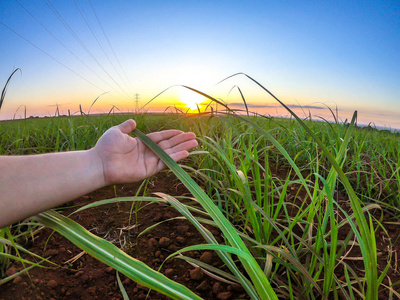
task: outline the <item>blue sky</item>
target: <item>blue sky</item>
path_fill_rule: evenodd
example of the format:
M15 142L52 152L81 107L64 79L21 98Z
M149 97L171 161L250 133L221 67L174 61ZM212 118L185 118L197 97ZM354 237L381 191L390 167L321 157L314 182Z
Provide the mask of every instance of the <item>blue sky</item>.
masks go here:
M15 67L21 68L22 73L17 73L10 84L5 102L0 113L0 119L12 117L19 105L26 105L28 114L37 115L54 114L56 103L62 111L77 112L80 103L86 110L97 96L105 92L94 106L93 110L108 111L114 104L123 110L134 109L134 94L139 93L142 105L163 90L173 85L188 85L235 104L240 100L238 93L229 89L236 85L240 86L249 104L264 113L286 115L278 108L268 110L275 101L242 76L236 76L218 85L221 79L238 72L244 72L261 83L287 104L300 105L306 108L322 103L339 108L342 119L348 118L354 110L358 110L361 123L373 122L379 126L400 127L400 3L396 1L99 1L94 0L46 1L21 1L1 1L0 18L0 50L0 82L2 86ZM191 95L174 86L149 105L154 108L187 102ZM50 8L50 2L79 39L75 39ZM30 14L46 27L64 46L38 24ZM78 10L77 5L98 39L98 43ZM3 25L9 27L29 41L23 39ZM48 56L33 46L29 42L46 52ZM93 11L92 4L99 20L99 24ZM323 114L320 109L314 113ZM103 36L102 27L108 40Z

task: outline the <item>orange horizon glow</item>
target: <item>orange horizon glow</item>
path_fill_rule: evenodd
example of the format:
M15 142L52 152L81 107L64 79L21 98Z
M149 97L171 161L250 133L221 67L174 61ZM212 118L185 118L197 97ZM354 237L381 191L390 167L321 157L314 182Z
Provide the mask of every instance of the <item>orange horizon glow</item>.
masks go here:
M93 106L90 110L91 115L114 113L184 113L195 114L199 113L199 108L192 109L188 108L187 104L175 98L173 102L161 101L161 103L154 102L144 107L139 107L139 111L132 105L118 105L118 106L96 103ZM47 110L40 109L36 110L31 107L23 105L18 107L13 111L6 111L2 110L0 113L1 120L23 119L25 116L25 107L26 109L26 117L50 117L67 115L75 116L80 115L79 104L72 106L67 106L60 104L57 111L57 105L49 106ZM400 122L396 114L391 114L388 112L381 112L365 110L359 110L357 122L360 125L367 125L371 123L372 126L385 127L391 129L400 129ZM327 108L292 107L291 109L302 119L308 119L310 115L314 121L334 121L331 111ZM250 115L256 114L272 117L276 117L291 118L289 112L282 107L271 105L263 107L248 103ZM354 112L353 110L339 109L338 112L339 122L342 123L346 120L350 120ZM232 109L240 109L235 113L242 114L247 114L243 105L232 104L228 105ZM201 113L211 111L208 105L203 103L198 105ZM87 105L81 105L83 113L88 114L91 103ZM373 122L382 115L385 115L385 122ZM214 112L216 107L214 105Z
M209 107L210 101L204 97L190 90L184 88L172 90L155 97L142 95L137 108L134 97L123 96L119 97L108 94L101 95L94 104L95 97L72 95L65 95L56 102L53 98L40 100L30 99L30 101L8 101L7 95L0 113L0 119L4 120L21 119L32 116L39 117L62 115L80 115L81 111L86 114L128 113L136 113L155 112L160 113L167 112L190 113L196 114L200 112L211 111ZM358 109L358 123L366 125L371 122L377 126L400 129L400 122L395 112L374 110L366 108ZM266 98L249 95L247 105L250 113L255 112L261 115L283 117L290 117L289 113L274 100L267 102ZM285 104L289 105L300 118L308 118L310 112L313 120L319 120L326 119L333 122L333 117L330 110L320 103L311 103L303 106L292 104L296 101L284 100ZM234 94L230 94L227 99L221 101L227 101L229 108L243 110L237 113L246 113L242 98ZM342 122L346 119L350 120L354 111L345 107L338 107L339 118ZM331 103L330 107L334 112L337 106ZM214 112L217 108L217 104L213 104ZM215 94L209 94L220 100ZM219 110L223 108L218 105ZM291 98L287 96L282 98Z

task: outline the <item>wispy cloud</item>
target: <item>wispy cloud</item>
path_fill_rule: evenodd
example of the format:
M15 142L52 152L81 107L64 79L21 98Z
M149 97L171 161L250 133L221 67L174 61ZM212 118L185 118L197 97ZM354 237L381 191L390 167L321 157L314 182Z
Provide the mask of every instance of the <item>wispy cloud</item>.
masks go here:
M305 106L299 105L286 105L290 108L308 109L326 109L327 107L318 106L310 105L303 105Z
M253 108L272 108L279 107L279 105L275 105L271 104L271 105L264 104L260 104L246 103L248 107ZM229 103L229 105L234 106L243 106L244 108L244 103L242 102L232 102L234 103Z
M75 103L63 103L59 104L50 104L46 106L48 107L60 107L65 106L72 105Z
M286 106L290 107L288 108L299 109L320 109L322 110L327 108L325 106L307 105L301 105L291 104ZM247 103L247 106L250 108L281 108L282 106L278 104L261 104ZM234 103L229 103L229 105L236 106L244 107L244 103L242 102L232 102Z

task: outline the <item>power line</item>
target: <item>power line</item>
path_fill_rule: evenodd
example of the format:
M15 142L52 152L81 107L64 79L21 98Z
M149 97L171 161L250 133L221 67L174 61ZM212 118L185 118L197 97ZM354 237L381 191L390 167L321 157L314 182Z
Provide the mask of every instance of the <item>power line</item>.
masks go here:
M106 92L104 90L89 80L79 74L67 66L63 63L58 60L42 49L31 42L20 34L15 31L11 28L2 22L0 20L0 24L2 25L17 35L24 40L37 49L55 61L73 73L78 76L82 79L86 81L95 87L104 92Z
M71 34L78 42L81 46L92 58L97 64L108 76L124 93L125 91L114 79L108 72L100 63L91 52L80 39L73 30L67 23L62 16L52 4L49 0L45 0L45 2L52 11Z
M80 14L90 31L97 42L99 46L117 74L118 74L119 78L126 84L126 83L118 71L115 67L113 63L110 59L108 55L97 37L97 36L90 25L87 19L84 15L82 10L79 7L76 1L74 0L73 1Z
M108 38L100 21L92 3L91 0L88 0L98 23L108 44L118 64L125 76L130 86L132 86L132 85L129 79L116 54Z
M71 50L62 42L45 26L26 8L17 0L14 0L37 22L43 29L44 29L59 43L71 54L88 69L96 76L105 83L111 88L115 90L115 88L113 87L106 81L95 72Z

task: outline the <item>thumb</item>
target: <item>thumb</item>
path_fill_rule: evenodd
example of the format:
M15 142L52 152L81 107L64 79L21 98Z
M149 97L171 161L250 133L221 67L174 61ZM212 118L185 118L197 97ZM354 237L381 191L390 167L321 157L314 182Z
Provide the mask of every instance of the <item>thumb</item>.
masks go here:
M130 119L116 126L122 133L127 134L131 133L136 127L136 122L134 120Z

